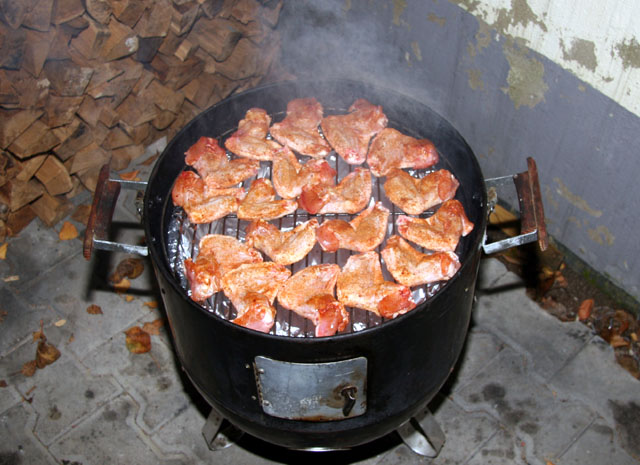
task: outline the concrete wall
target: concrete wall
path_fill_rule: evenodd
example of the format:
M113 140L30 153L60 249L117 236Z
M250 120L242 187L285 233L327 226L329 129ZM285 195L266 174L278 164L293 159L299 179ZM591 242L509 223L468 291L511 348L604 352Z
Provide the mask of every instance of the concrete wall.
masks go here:
M379 0L302 0L286 3L279 27L283 38L283 62L301 78L338 77L362 79L409 94L432 107L456 127L475 151L486 177L516 173L526 168L526 157L534 156L539 168L549 232L560 243L636 298L640 298L640 251L635 234L640 228L637 203L640 199L638 150L640 133L637 103L625 97L637 94L637 42L625 34L635 28L632 17L623 16L631 25L616 38L603 29L586 38L570 33L565 23L574 17L564 10L552 9L550 2L528 0L538 8L545 3L546 14L539 16L525 0L511 0L511 4L486 8L488 1L398 0L392 2ZM572 11L601 3L574 1ZM595 19L615 13L601 6ZM527 46L535 43L546 56ZM545 38L552 30L555 35L551 41ZM606 96L608 87L615 90Z

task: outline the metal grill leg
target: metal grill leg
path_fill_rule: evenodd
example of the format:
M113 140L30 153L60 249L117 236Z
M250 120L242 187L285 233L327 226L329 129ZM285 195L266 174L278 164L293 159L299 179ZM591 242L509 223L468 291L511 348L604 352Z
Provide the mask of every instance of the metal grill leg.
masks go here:
M203 427L202 432L204 438L210 450L214 451L224 449L234 444L244 433L244 432L234 426L223 418L213 407Z
M403 441L411 450L420 455L431 458L435 458L439 453L446 439L442 430L429 410L425 410L402 425L397 430Z

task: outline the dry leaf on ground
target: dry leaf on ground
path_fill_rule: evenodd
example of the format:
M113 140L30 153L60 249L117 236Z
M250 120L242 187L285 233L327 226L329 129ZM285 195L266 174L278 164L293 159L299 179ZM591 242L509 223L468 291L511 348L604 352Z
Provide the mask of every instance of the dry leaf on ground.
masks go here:
M74 239L78 237L78 231L76 227L71 223L66 220L63 224L61 229L59 233L59 240L70 240Z
M124 293L129 289L131 285L130 281L126 278L123 278L119 281L115 282L114 287L117 293Z
M142 329L146 332L152 335L159 335L159 331L160 329L164 324L164 319L163 321L162 317L151 322L147 322L143 325Z
M61 354L59 350L53 345L49 343L45 340L41 340L38 345L36 356L35 360L37 368L41 369L53 363L59 358Z
M143 303L143 305L152 309L158 308L158 302L154 300L152 301L148 301Z
M87 307L86 312L93 315L103 314L101 307L97 305L93 304L92 304Z
M0 388L4 388L8 386L7 382L3 379L1 380L0 381Z
M60 319L54 323L54 326L59 327L64 326L66 323L67 322L66 319Z
M119 263L116 268L114 272L109 276L109 280L113 283L117 283L121 281L125 278L134 279L138 277L144 270L144 263L142 259L138 258L126 258Z
M131 353L140 354L150 351L151 347L151 339L149 333L148 333L138 326L134 326L125 331L126 339L126 347Z
M0 259L4 260L6 258L8 247L8 242L6 242L1 245L0 246Z
M121 173L120 176L123 180L133 181L134 180L139 180L138 176L139 172L139 170L135 170L130 172L125 173Z
M593 309L595 303L594 299L584 299L580 305L577 314L579 320L583 321L589 318Z
M30 377L34 375L37 368L35 359L25 363L22 368L21 371L22 374L27 377Z

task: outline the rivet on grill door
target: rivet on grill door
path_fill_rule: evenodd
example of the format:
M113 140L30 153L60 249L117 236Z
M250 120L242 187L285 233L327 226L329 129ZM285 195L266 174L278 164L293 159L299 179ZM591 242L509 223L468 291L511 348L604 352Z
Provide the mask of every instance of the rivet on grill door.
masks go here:
M345 386L341 391L341 395L344 397L345 401L342 411L344 416L347 417L355 404L356 399L357 387L353 386Z

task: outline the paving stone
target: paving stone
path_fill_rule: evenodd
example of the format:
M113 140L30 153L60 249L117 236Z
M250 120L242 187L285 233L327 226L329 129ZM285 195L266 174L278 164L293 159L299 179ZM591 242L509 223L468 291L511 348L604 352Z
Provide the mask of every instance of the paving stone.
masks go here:
M39 329L41 320L47 326L53 322L57 321L62 317L49 305L37 307L31 305L23 299L16 296L11 290L3 286L0 289L0 311L6 312L6 316L3 312L0 324L0 354L5 354L17 345L27 339L31 338L31 334Z
M126 394L122 394L97 410L82 422L50 446L50 451L59 461L76 462L85 465L131 464L142 465L167 465L188 464L189 462L184 456L165 454L137 427L134 420L138 410L138 406L132 398Z
M539 465L536 463L525 460L522 442L511 432L505 429L501 429L495 435L482 445L479 449L469 460L465 465Z
M467 409L486 411L497 417L503 426L512 431L530 447L532 455L544 463L545 458L559 456L595 418L595 413L584 404L554 391L539 383L529 375L528 359L511 348L506 348L463 389L453 397ZM549 425L553 425L553 430L549 429Z
M595 338L551 380L550 385L557 391L581 400L592 408L605 419L608 424L615 427L619 435L621 444L629 454L640 457L640 443L638 439L640 432L640 387L637 379L633 378L628 372L615 362L615 358L612 347L599 337Z
M616 437L615 432L605 421L599 419L592 423L587 429L578 439L562 456L558 463L566 465L603 464L630 465L640 463L640 455L631 456L621 447L619 442ZM637 443L638 437L633 438Z
M119 334L111 340L99 347L81 360L84 365L91 368L93 373L104 374L112 374L125 388L133 397L140 406L137 421L141 428L147 432L152 432L189 405L190 399L184 388L183 382L180 376L180 372L176 367L172 350L157 336L152 336L151 342L152 346L151 351L143 354L133 354L126 349L125 334Z
M476 285L476 290L479 291L491 290L493 292L509 287L524 287L524 280L516 274L509 271L501 261L495 258L486 257L481 260Z
M472 317L475 324L484 329L498 335L509 344L526 352L533 364L534 370L543 380L548 380L570 360L586 343L592 336L591 330L580 322L562 323L542 309L526 296L524 289L517 288L494 293L485 293L478 296Z
M55 464L56 462L46 449L32 433L32 429L35 422L36 415L31 411L27 405L21 403L0 414L0 454L0 463L8 465L31 464Z
M4 380L7 384L7 386L3 388L0 388L0 413L1 413L7 410L11 407L21 402L21 397L15 388L11 383L13 382L11 376L10 378L9 373L4 373L4 370L2 370L2 364L0 361L0 380Z

